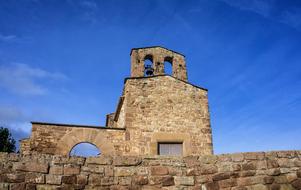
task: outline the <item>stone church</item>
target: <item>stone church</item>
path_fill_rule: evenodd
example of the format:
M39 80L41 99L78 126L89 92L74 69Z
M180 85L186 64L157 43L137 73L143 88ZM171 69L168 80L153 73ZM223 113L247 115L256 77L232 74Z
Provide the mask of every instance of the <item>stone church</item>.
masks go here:
M39 122L32 122L32 130L30 138L21 140L21 153L26 154L36 152L50 154L68 155L74 146L83 142L87 142L97 146L103 155L178 155L182 156L195 155L209 155L213 153L212 137L208 104L207 89L188 83L185 56L179 53L160 46L153 47L133 48L130 53L131 59L131 76L124 79L124 87L116 108L115 112L111 113L106 116L106 126L93 126L62 124ZM172 65L172 75L166 74L164 66L166 62Z

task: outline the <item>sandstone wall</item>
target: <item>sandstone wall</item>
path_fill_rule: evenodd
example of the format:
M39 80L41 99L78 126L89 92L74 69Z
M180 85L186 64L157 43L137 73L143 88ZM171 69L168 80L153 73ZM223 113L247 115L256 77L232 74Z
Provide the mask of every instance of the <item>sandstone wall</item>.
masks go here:
M69 155L70 150L76 145L83 142L88 142L93 144L100 149L103 154L112 155L118 155L122 154L124 150L122 144L124 141L124 136L125 134L124 129L119 129L99 127L68 125L59 124L41 123L32 123L32 131L30 139L25 139L21 141L21 147L20 149L23 154L26 154L30 152L36 152L50 154L54 154Z
M80 157L70 157L46 155L25 155L0 153L0 190L25 189L36 189L40 190L51 189L154 189L185 189L216 190L220 189L229 190L286 190L301 189L301 151L283 151L281 152L265 152L232 154L212 156L168 157L157 157L153 156L145 157L117 157L105 156L84 158Z
M207 90L199 88L185 82L176 79L170 76L155 76L157 77L137 78L130 78L126 80L124 92L124 100L123 104L125 111L126 140L125 145L129 155L157 155L157 142L183 142L183 155L201 155L212 154L212 141L208 103Z

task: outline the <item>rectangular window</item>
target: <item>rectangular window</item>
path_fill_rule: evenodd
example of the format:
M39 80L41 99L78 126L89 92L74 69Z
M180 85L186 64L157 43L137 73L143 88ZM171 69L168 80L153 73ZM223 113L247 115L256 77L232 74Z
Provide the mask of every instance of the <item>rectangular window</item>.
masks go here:
M162 142L158 143L158 154L161 155L174 155L179 156L183 154L183 143L176 142L160 143Z

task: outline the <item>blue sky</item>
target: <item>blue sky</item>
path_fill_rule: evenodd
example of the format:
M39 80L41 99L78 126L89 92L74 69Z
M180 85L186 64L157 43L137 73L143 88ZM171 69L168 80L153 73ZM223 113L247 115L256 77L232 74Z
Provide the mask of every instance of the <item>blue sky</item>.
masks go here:
M209 100L215 153L294 149L301 149L301 126L301 1L263 0L151 0L116 0L111 1L75 0L17 0L6 1L0 0L0 124L10 128L16 139L27 137L31 131L30 121L36 121L98 125L105 125L105 114L114 111L123 86L123 79L130 75L130 48L159 45L186 54L189 82L209 89Z

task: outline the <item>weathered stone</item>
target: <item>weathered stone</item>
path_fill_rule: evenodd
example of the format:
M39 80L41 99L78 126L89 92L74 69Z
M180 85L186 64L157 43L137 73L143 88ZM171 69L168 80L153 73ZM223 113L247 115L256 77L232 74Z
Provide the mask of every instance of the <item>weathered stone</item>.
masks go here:
M194 185L194 178L192 177L187 177L181 176L183 177L177 176L175 176L174 179L176 185L185 185L190 186Z
M62 183L67 184L75 184L76 182L76 176L74 175L70 175L72 176L62 176L62 180L61 178L62 182Z
M246 163L242 164L242 170L256 170L256 165L252 162L248 162L250 163Z
M46 175L46 183L49 184L56 185L60 185L62 182L62 176L56 175Z
M130 185L132 181L132 178L130 177L119 177L118 180L118 184L121 185Z
M25 182L25 174L21 173L17 173L15 174L8 174L4 175L4 177L5 175L4 180L0 180L3 182L14 183L18 183Z
M235 153L237 154L232 154L231 157L233 162L242 162L244 159L244 155L241 153Z
M218 183L216 182L210 182L208 183L207 183L201 186L202 188L202 190L219 190L220 189Z
M144 185L148 184L148 177L146 176L135 176L133 180L134 184L139 185Z
M279 168L274 168L270 169L267 169L265 172L267 175L274 176L280 175L281 173Z
M93 173L104 174L105 170L105 169L104 167L99 165L90 164L87 166L82 166L82 171L90 173Z
M162 185L163 186L171 186L175 185L174 179L175 178L171 176L167 176L162 178L162 183L161 181Z
M34 172L44 173L48 173L49 164L48 166L48 164L38 163L29 163L31 162L24 163L18 162L13 164L13 169L17 171L21 171Z
M61 188L59 186L49 185L37 185L36 188L36 190L57 190Z
M217 168L215 165L206 164L201 166L200 167L199 169L201 174L212 174L217 173L218 169Z
M3 190L9 190L9 184L7 183L0 183L0 189Z
M64 175L76 175L80 173L80 167L76 165L65 165L64 168Z
M60 175L64 174L63 173L63 166L56 165L52 165L54 166L51 166L49 170L49 174Z
M261 184L255 184L257 185L253 185L249 187L250 189L251 190L268 190L268 186Z
M268 169L273 168L278 168L279 166L278 162L275 160L267 160L267 168L270 168Z
M86 175L78 175L77 174L76 179L77 184L82 185L86 185L88 182L88 176Z
M114 172L115 176L122 177L130 176L134 175L135 171L135 170L134 168L126 167L118 167L116 168L115 168Z
M295 188L298 189L301 189L301 179L300 178L295 180L290 184Z
M168 175L169 173L169 171L167 167L159 166L153 166L155 167L151 167L151 175Z
M233 187L237 185L237 183L236 179L224 179L226 180L222 180L218 182L220 188L224 188Z
M116 166L136 166L140 164L141 162L141 158L133 156L123 156L119 157L115 157L113 161L113 164Z
M45 176L44 174L36 173L27 173L25 177L25 182L28 183L42 184L45 183Z
M212 176L212 180L215 181L223 180L231 178L230 177L230 173L228 172L226 173L218 173Z
M10 184L10 185L9 189L12 190L24 190L26 187L26 183L13 183L15 184Z
M112 157L108 156L101 156L97 157L88 157L86 160L86 164L95 164L104 165L108 165L112 164Z

